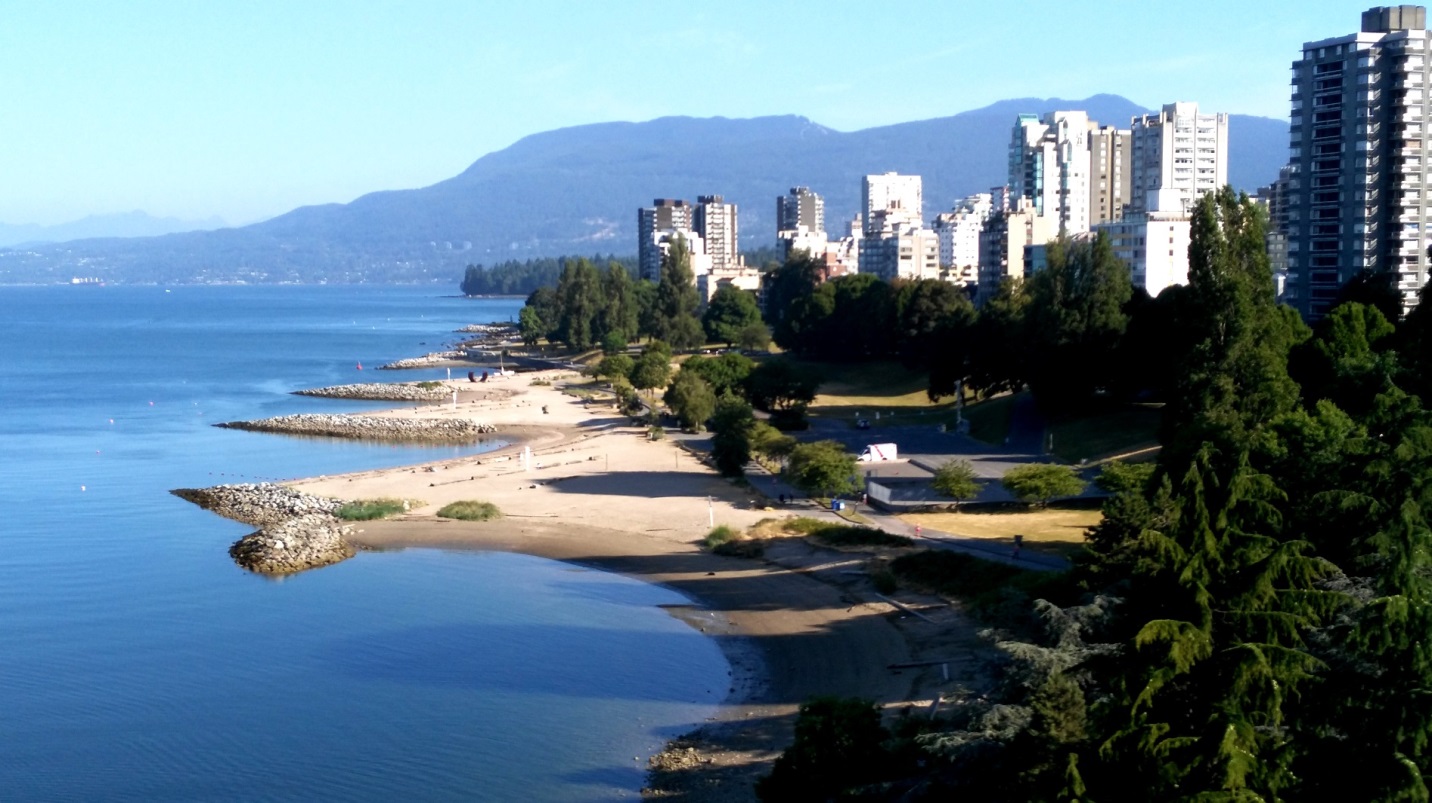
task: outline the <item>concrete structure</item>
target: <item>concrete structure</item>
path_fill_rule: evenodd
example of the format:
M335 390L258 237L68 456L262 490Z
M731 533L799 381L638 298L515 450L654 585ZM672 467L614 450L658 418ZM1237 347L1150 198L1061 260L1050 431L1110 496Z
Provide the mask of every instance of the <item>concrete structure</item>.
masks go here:
M720 270L713 268L709 271L696 277L697 289L703 305L707 304L721 286L728 285L745 290L760 294L763 275L761 269L743 264Z
M735 204L725 202L721 195L699 195L693 218L693 229L704 240L706 252L712 267L717 270L735 269L740 262L738 236L738 212Z
M939 266L945 270L977 267L979 259L979 235L993 208L991 193L979 193L957 201L952 211L937 216L932 226L939 240Z
M1151 210L1149 193L1173 190L1184 212L1189 212L1197 198L1227 184L1228 118L1226 114L1201 114L1196 103L1178 102L1165 105L1158 115L1148 115L1134 119L1131 128L1132 190L1127 215L1139 215ZM1175 211L1166 195L1163 210L1167 212Z
M1363 270L1393 273L1406 310L1413 306L1426 279L1429 220L1428 171L1432 158L1427 127L1432 124L1432 61L1424 6L1377 7L1363 13L1360 33L1305 43L1300 58L1292 63L1290 174L1287 189L1287 284L1282 298L1312 321L1326 313L1343 285Z
M778 232L804 230L825 235L824 201L822 197L806 187L792 187L786 195L778 196L776 204L776 228Z
M882 175L865 175L862 186L862 218L863 230L868 234L881 228L871 223L875 212L885 211L885 225L893 225L902 223L911 228L923 226L922 207L922 182L920 176L905 175L889 172Z
M659 199L652 201L654 206L638 209L638 261L639 277L657 282L660 277L661 258L664 252L661 245L677 232L685 233L689 238L693 232L693 209L685 200Z
M1095 229L1108 237L1114 254L1130 266L1132 284L1145 290L1154 297L1171 285L1187 283L1189 262L1188 255L1191 228L1189 215L1184 211L1183 197L1176 189L1157 192L1148 212L1099 225Z
M1058 234L1056 218L1037 213L1029 199L1020 199L1018 208L995 213L986 224L980 236L980 252L977 303L982 303L994 295L1004 278L1024 279L1029 273L1026 263L1031 255L1029 249L1033 246L1043 246Z

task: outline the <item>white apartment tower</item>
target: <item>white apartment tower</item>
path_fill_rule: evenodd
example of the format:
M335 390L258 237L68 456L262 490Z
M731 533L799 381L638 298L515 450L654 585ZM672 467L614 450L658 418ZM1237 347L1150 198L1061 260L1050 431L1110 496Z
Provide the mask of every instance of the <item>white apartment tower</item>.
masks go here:
M875 212L885 211L884 222L888 225L903 224L914 229L922 226L922 177L888 172L880 175L866 175L862 187L863 230L867 237L878 233L881 227L872 223Z
M737 206L732 203L726 203L721 195L699 196L693 220L695 232L704 240L706 252L712 269L719 272L736 267L739 261Z
M1226 114L1200 114L1197 103L1177 102L1163 106L1159 114L1134 118L1131 128L1132 191L1128 213L1137 215L1150 211L1150 193L1174 190L1181 209L1165 209L1161 211L1188 213L1197 199L1204 194L1215 191L1227 183L1228 118Z
M979 236L986 220L992 213L992 198L990 193L978 193L958 201L951 212L943 213L937 216L932 226L938 238L939 246L939 264L942 269L974 267L979 263Z
M653 201L653 206L638 209L638 265L640 278L659 281L662 253L661 242L672 235L679 232L686 236L693 232L693 209L685 200L663 199L658 198Z
M1290 175L1286 189L1287 277L1283 299L1311 321L1328 312L1342 285L1363 271L1392 274L1406 310L1415 305L1428 268L1429 216L1429 127L1432 123L1432 58L1424 6L1375 7L1363 13L1360 33L1305 43L1300 58L1292 64Z

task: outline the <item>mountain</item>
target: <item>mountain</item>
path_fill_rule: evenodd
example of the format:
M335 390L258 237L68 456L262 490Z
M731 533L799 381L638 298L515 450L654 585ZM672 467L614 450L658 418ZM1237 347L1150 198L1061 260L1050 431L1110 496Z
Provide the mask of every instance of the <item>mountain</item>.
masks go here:
M698 194L719 194L739 205L741 244L752 246L774 241L774 199L796 185L806 185L825 196L827 228L836 234L859 207L862 175L891 171L922 175L927 219L962 197L1005 182L1008 140L1015 114L1081 109L1100 122L1121 125L1147 110L1119 96L1098 95L1079 101L1031 98L1008 100L958 115L843 133L795 115L746 119L668 117L640 123L601 123L538 133L481 158L456 177L420 189L376 192L347 203L304 207L267 221L240 228L137 239L98 239L0 252L0 283L65 280L74 273L120 281L457 282L465 265L561 254L635 253L636 210L660 196L694 200ZM1249 191L1272 181L1287 158L1288 124L1283 120L1235 115L1230 120L1230 183Z
M17 225L0 223L0 247L66 242L80 239L148 237L173 233L224 228L227 224L217 216L204 220L183 220L171 217L155 217L137 210L132 212L103 215L91 215L80 220L49 226L34 224Z

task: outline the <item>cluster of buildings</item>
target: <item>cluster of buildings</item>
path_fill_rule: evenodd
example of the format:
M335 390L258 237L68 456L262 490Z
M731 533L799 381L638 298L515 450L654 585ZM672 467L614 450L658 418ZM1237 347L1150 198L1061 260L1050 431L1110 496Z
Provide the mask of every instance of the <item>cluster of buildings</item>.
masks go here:
M1228 115L1201 111L1196 103L1176 102L1131 120L1127 128L1101 124L1080 110L1017 116L1010 137L1007 184L957 201L951 210L924 221L921 177L889 173L863 177L861 211L835 239L827 233L823 198L805 186L777 198L777 239L786 254L800 248L824 264L826 278L859 271L887 279L940 279L967 286L978 301L989 297L1006 277L1024 278L1043 267L1049 240L1106 235L1116 255L1130 266L1133 283L1153 294L1187 281L1191 210L1198 198L1225 185L1228 179ZM1269 211L1268 249L1282 299L1313 321L1327 312L1344 284L1364 270L1391 273L1407 308L1414 305L1427 276L1432 218L1432 44L1422 6L1375 7L1364 13L1359 33L1305 44L1292 69L1290 161L1274 183L1256 195ZM681 200L659 199L639 212L641 276L658 279L662 255L678 235L688 241L698 285L707 299L721 283L759 291L760 270L744 264L737 247L736 207L717 196L701 196L694 207Z

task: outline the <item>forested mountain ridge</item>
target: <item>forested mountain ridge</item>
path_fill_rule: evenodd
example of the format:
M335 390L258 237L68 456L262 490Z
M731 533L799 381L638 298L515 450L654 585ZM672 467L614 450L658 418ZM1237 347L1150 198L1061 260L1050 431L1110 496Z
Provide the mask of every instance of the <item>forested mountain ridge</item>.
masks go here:
M537 133L481 158L458 176L421 189L374 192L350 203L303 207L270 220L239 228L134 239L97 239L0 251L0 283L63 281L76 273L116 281L200 282L217 281L282 282L458 282L466 265L578 253L636 251L636 209L657 197L695 198L696 194L720 194L739 205L742 246L758 245L774 238L774 198L796 184L808 186L826 197L827 226L834 234L858 210L861 175L890 171L923 175L926 217L932 217L956 199L1004 183L1010 127L1016 114L1080 108L1102 123L1123 125L1146 109L1115 95L1099 95L1083 100L1018 98L952 116L842 133L795 115L746 119L669 117L638 123L601 123ZM1288 127L1282 120L1234 115L1230 122L1230 182L1249 191L1273 180L1286 159Z

